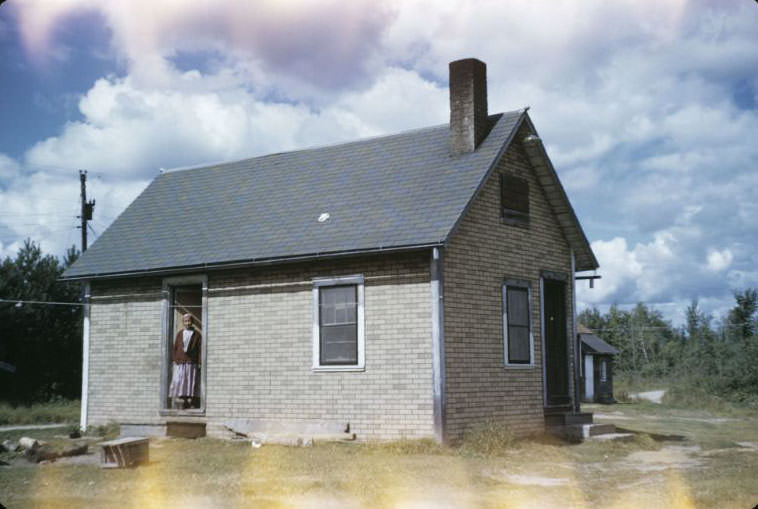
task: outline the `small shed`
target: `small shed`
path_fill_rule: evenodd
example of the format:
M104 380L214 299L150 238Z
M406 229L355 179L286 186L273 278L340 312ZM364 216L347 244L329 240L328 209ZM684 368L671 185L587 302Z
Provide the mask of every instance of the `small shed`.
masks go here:
M590 329L579 323L577 329L582 361L581 366L581 401L586 402L591 402L611 404L616 402L613 396L613 360L615 355L619 353L618 350L597 336Z

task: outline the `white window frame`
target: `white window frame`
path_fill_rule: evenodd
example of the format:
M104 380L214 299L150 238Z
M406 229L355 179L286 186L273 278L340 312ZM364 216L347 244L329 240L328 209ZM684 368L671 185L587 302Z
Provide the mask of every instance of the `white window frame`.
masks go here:
M365 331L364 308L364 275L352 275L340 277L318 278L313 279L312 299L313 319L312 362L312 370L326 372L365 371ZM322 287L357 285L357 363L348 365L321 365L320 347L319 290Z
M514 368L519 369L531 369L535 367L534 344L534 335L531 311L531 303L532 297L531 286L528 281L522 280L506 279L502 285L502 292L501 296L502 308L502 319L504 346L504 367L510 369ZM510 287L522 289L526 289L527 293L527 312L529 319L529 353L530 359L529 363L513 363L509 362L508 320L507 290Z

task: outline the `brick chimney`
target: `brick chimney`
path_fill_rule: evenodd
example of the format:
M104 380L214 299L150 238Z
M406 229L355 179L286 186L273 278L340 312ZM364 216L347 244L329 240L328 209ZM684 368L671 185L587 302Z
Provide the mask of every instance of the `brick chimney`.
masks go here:
M450 62L449 67L450 107L451 111L450 120L450 138L451 154L456 155L474 151L488 133L488 124L486 74L486 64L478 59L470 58Z

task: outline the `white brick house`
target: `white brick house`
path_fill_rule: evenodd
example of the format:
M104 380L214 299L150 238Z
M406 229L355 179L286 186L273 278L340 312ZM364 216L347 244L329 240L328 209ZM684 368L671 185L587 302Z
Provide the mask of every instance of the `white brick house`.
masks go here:
M451 63L451 124L390 136L167 173L158 176L64 276L86 282L88 304L85 320L82 426L115 422L163 429L167 421L188 420L207 423L209 434L220 432L229 420L266 420L346 423L362 439L435 437L439 440L458 438L471 425L496 418L521 433L543 430L546 411L576 412L574 293L575 272L597 269L596 260L526 110L487 116L485 64L469 59ZM193 312L203 333L200 394L192 408L178 409L168 396L171 345L183 311ZM189 239L181 234L189 216L194 229Z

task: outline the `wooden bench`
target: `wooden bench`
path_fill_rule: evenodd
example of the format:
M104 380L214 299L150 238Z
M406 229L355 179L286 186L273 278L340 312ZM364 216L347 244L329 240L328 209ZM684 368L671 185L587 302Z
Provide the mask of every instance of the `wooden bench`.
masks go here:
M125 437L98 444L102 447L101 454L101 467L106 468L119 468L130 467L149 462L149 439L144 437Z

